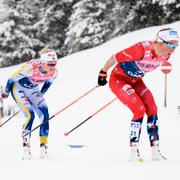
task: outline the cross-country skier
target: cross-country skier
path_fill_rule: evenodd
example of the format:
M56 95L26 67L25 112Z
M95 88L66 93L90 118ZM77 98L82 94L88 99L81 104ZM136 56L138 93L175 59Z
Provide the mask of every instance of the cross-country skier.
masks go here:
M115 66L111 73L109 81L109 86L112 91L119 99L119 100L131 110L133 114L133 117L131 121L130 138L130 143L131 149L129 161L143 161L139 153L139 144L141 129L142 124L145 113L147 114L147 132L149 136L150 144L152 148L152 160L165 160L166 158L162 156L159 150L159 143L158 122L157 107L152 94L143 81L143 77L146 73L154 70L168 60L178 45L179 39L178 33L175 29L171 28L167 28L165 29L161 29L157 34L155 41L147 41L139 42L134 45L115 54L107 60L105 64L99 73L98 82L99 85L102 86L106 85L107 81L107 72L111 66Z
M48 89L51 85L53 81L57 76L57 71L55 67L57 63L57 55L55 51L51 49L43 49L40 53L40 59L34 59L27 62L20 68L20 70L15 73L8 79L3 97L6 98L9 94L11 92L13 98L24 114L25 118L26 118L25 122L23 126L22 135L24 135L31 131L33 123L35 116L35 111L41 120L41 122L45 122L40 127L39 135L40 137L40 158L44 158L48 157L47 151L47 147L49 130L49 121L48 123L49 116L48 109L47 105L43 96ZM30 150L30 134L23 138L23 159L30 159L32 158ZM37 85L42 84L42 89Z

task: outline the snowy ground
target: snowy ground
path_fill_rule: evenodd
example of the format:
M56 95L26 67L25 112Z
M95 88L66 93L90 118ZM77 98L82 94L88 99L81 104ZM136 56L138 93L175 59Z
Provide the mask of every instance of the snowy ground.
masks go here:
M167 180L180 180L180 175L179 171L180 167L180 135L179 131L180 123L180 114L178 114L177 107L180 103L180 87L178 83L180 62L178 56L180 51L178 47L171 60L173 66L173 70L168 76L168 87L167 108L163 108L164 100L164 76L159 69L152 73L147 74L144 80L153 93L159 108L161 151L168 159L166 162L151 162L151 153L146 132L146 117L144 120L140 147L140 151L145 161L144 163L128 163L129 151L129 133L130 121L133 114L117 100L96 115L72 133L67 138L63 134L91 115L102 106L114 98L108 87L99 87L90 94L66 110L50 121L49 151L50 157L48 160L39 160L39 147L38 130L32 133L32 148L33 160L27 161L20 160L22 156L21 137L21 128L23 124L23 116L20 114L0 129L0 142L1 146L0 151L0 179L8 180L13 179L38 179L49 180L50 178L54 180L85 180L99 179L110 180L108 179L117 180L122 179L145 180L160 179ZM52 115L70 103L96 85L98 72L107 59L114 53L138 41L153 39L156 32L162 27L153 27L131 33L112 40L99 47L77 53L61 59L58 66L60 75L46 95L47 103L49 104L50 114ZM8 76L19 67L15 66L10 68L1 69L0 81L5 85ZM71 148L67 145L84 145L84 148ZM169 26L180 29L180 21ZM39 124L38 118L34 123L34 127ZM13 100L9 98L9 104Z

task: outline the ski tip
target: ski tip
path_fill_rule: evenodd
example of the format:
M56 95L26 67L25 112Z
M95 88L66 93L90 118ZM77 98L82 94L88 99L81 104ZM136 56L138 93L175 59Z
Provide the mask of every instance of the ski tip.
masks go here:
M64 133L64 136L68 136L68 133Z
M86 146L87 145L67 145L71 148L77 148L75 149L79 148L82 148Z

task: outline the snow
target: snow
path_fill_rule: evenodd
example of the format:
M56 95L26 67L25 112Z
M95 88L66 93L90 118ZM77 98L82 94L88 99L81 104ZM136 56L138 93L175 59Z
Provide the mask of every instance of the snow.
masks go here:
M130 179L137 180L145 180L160 179L167 180L171 179L176 180L180 179L179 168L180 170L180 135L179 131L180 123L180 116L177 109L180 99L180 87L178 84L180 62L178 57L179 47L178 47L172 57L171 62L173 66L173 70L168 76L168 85L167 108L163 107L164 101L164 76L160 69L146 75L143 79L154 95L157 104L159 109L160 133L160 147L162 154L166 156L168 160L164 162L151 162L151 152L146 131L146 116L144 119L140 145L140 151L145 161L144 163L132 163L128 162L129 152L129 131L132 114L121 102L117 100L95 115L65 138L64 134L83 121L103 106L114 98L114 96L107 86L98 88L65 110L50 121L49 150L50 158L46 160L39 160L39 146L38 129L32 133L31 144L33 159L26 161L21 160L22 154L21 129L24 122L22 114L19 114L0 129L1 144L0 153L0 179L10 180L11 179L25 180L38 179L49 180L50 178L54 180L85 180L99 179L108 180ZM45 96L51 115L57 112L91 89L96 86L98 73L105 62L112 54L138 41L144 40L155 39L155 34L160 28L173 27L180 30L180 21L170 25L152 27L132 32L114 39L98 47L72 54L59 60L58 68L59 70L59 76ZM19 68L20 65L7 68L2 68L0 72L0 81L4 86L8 77ZM67 145L85 145L81 148L72 148ZM36 119L33 128L41 123ZM13 103L12 99L8 98L9 103ZM4 121L8 118L7 116Z

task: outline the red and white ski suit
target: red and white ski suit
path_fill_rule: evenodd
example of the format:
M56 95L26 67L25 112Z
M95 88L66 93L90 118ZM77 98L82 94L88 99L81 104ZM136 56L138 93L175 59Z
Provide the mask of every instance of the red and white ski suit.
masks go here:
M149 137L151 142L159 139L158 135L157 114L157 107L154 100L153 96L149 89L147 88L142 79L146 72L152 71L161 65L168 60L169 56L164 57L160 57L155 54L151 47L152 43L151 41L143 41L145 42L140 42L134 45L115 54L114 57L117 62L117 64L112 71L110 76L109 85L113 93L118 97L120 101L128 107L133 113L133 117L131 123L131 134L130 136L131 142L138 142L140 134L142 121L145 113L147 114L148 119L147 126Z
M110 78L110 87L114 94L126 105L130 108L134 115L133 119L135 120L143 117L145 112L149 116L153 114L157 114L157 108L152 95L149 89L145 85L142 79L145 73L151 71L155 69L168 59L170 57L160 57L156 56L154 52L151 49L151 44L150 40L145 42L141 42L115 54L114 57L118 63L112 71Z

